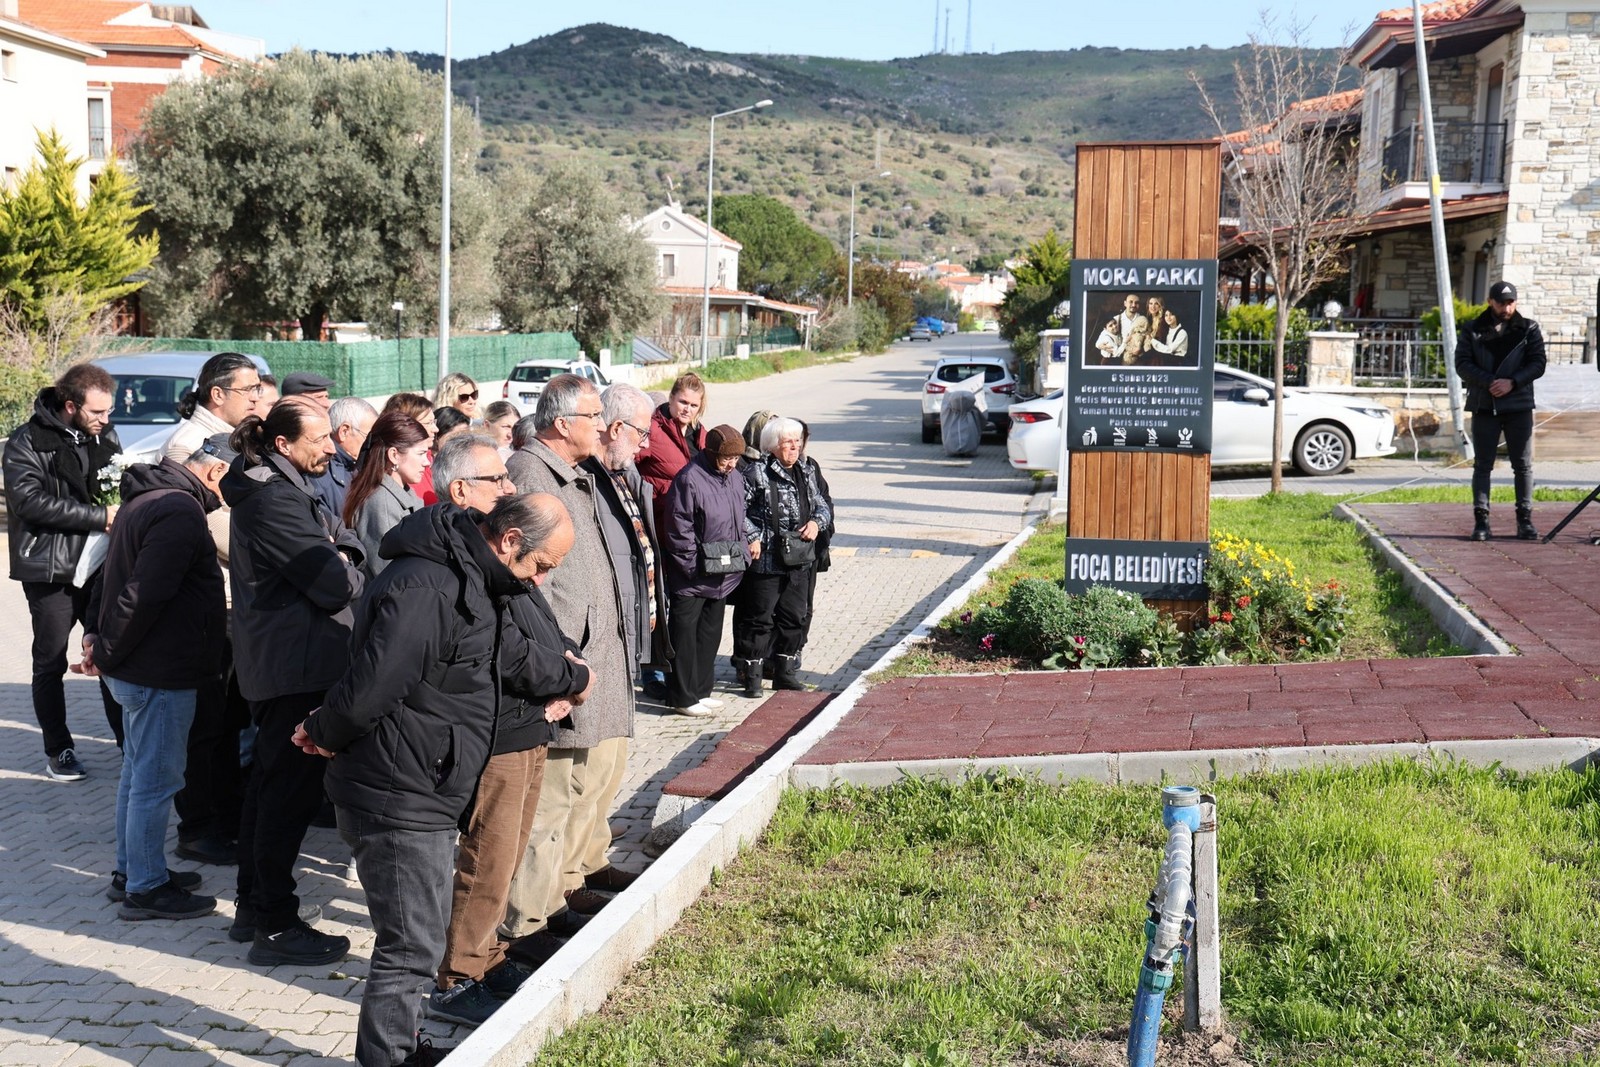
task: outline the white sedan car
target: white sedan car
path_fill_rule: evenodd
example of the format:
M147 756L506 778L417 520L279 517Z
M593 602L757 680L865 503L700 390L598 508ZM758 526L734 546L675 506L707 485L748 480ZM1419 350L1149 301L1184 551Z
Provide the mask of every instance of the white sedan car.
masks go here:
M601 391L611 384L597 365L585 359L571 361L561 360L530 360L517 364L509 375L502 390L502 399L512 403L522 416L533 415L546 383L560 374L571 373L591 380Z
M1390 410L1376 403L1362 403L1361 398L1315 393L1293 388L1284 390L1284 458L1309 475L1332 475L1344 471L1351 460L1390 455L1396 451L1394 419ZM1220 364L1215 369L1212 451L1212 466L1271 463L1273 421L1272 382ZM1056 472L1060 445L1059 420L1062 394L1059 390L1047 397L1014 403L1010 408L1011 426L1006 445L1013 468Z

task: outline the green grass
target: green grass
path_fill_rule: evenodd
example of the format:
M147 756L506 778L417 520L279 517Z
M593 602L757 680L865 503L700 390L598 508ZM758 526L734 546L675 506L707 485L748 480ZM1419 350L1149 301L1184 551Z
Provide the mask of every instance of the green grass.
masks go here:
M1293 561L1298 575L1319 584L1335 579L1346 590L1350 611L1341 658L1386 658L1460 654L1463 650L1449 641L1405 588L1398 575L1384 566L1354 525L1332 516L1339 500L1318 493L1284 494L1245 499L1220 499L1211 501L1211 529L1250 537ZM1023 576L1060 580L1064 569L1065 525L1057 523L1043 527L943 624L931 643L915 647L875 677L874 681L921 674L984 669L976 660L993 659L959 634L955 619L986 604L1002 602L1010 585ZM1034 669L1037 664L995 660L1000 668ZM1398 495L1430 493L1434 490L1402 490ZM1389 500L1389 493L1366 498L1370 502Z
M778 352L755 354L744 360L731 358L711 361L707 366L696 371L702 379L710 383L726 383L748 381L807 367L838 362L845 362L857 357L860 353L815 352L795 349ZM673 378L649 382L641 387L647 390L670 389Z
M1121 1042L1143 948L1143 909L1163 843L1155 789L1074 784L1059 789L1013 778L950 785L911 781L884 791L842 789L785 795L763 841L727 869L595 1015L543 1048L539 1061L566 1065L1004 1065L1023 1061L1028 1051L1083 1040L1102 1053ZM1361 769L1258 777L1218 783L1224 1005L1249 1063L1294 1065L1598 1063L1579 1030L1600 1018L1600 855L1595 849L1600 772L1523 775L1397 763ZM1117 1062L1103 1055L1027 1062Z

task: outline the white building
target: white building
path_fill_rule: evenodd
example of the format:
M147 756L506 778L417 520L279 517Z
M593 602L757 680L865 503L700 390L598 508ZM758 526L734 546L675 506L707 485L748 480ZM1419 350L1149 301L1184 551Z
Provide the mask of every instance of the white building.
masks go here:
M87 92L87 61L105 57L102 50L20 20L16 0L0 0L0 181L10 188L35 159L39 133L53 129L62 137L74 158L91 159L91 101L98 99L105 108L105 91L94 94ZM100 169L97 163L79 170L79 194L87 197L91 176Z

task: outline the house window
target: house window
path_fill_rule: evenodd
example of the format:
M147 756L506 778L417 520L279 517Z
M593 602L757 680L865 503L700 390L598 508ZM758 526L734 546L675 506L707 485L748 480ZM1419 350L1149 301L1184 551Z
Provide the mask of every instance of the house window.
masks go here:
M88 100L88 118L89 158L95 160L103 160L107 158L106 102L104 99L92 98Z
M17 62L17 52L10 50L0 49L0 78L10 81L14 81L18 78L16 68Z
M676 255L672 253L663 253L661 257L661 277L665 279L676 278Z

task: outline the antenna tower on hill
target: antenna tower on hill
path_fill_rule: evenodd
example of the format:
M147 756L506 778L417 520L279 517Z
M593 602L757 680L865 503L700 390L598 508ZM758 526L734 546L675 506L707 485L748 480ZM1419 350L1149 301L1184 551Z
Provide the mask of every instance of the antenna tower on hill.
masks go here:
M972 12L973 0L968 0L967 7L966 31L965 35L964 54L972 54Z

